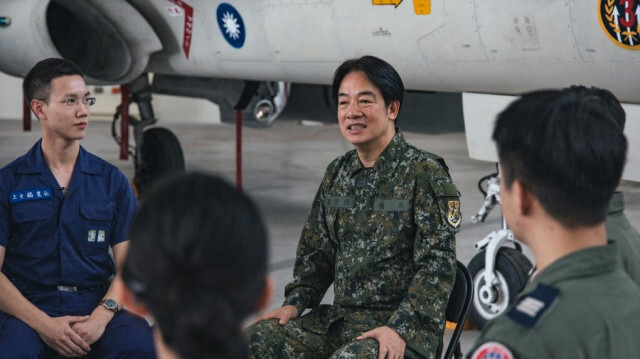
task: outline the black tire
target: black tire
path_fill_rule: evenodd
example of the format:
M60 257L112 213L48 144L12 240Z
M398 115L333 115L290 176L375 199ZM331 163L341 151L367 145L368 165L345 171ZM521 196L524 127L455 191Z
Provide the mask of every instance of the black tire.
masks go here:
M495 298L489 303L485 303L480 300L480 289L484 283L482 275L485 269L485 250L478 253L469 263L468 268L473 279L474 287L474 294L473 303L469 317L477 329L483 329L487 322L502 313L515 299L517 295L524 287L528 280L528 276L532 266L531 262L528 259L521 251L511 248L505 247L501 247L498 252L496 259L495 269L498 279L498 283L492 287Z
M138 150L142 160L140 166L136 165L134 182L139 196L142 196L158 179L170 174L184 172L185 168L184 158L180 143L177 138L170 130L160 127L153 127L144 131L142 144Z

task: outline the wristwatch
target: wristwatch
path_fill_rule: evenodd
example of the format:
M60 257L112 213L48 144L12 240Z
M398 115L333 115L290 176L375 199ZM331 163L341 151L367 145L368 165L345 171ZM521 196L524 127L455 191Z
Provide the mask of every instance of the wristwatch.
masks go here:
M108 310L114 312L112 313L117 313L120 309L116 301L112 299L104 299L99 302L99 305L101 305L107 309Z

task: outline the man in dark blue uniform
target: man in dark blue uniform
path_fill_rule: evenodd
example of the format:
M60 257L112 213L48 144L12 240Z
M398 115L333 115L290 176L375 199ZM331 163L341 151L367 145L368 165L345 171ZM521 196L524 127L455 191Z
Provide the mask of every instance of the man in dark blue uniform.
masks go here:
M74 64L62 59L46 59L36 64L25 77L23 84L25 98L42 126L42 137L29 152L0 170L0 331L0 358L45 358L60 354L70 357L87 356L93 358L155 358L152 335L148 323L122 310L118 293L110 288L108 281L122 261L127 248L126 234L137 203L126 178L117 168L84 150L79 143L85 135L91 107L95 102L87 88L81 72ZM113 253L113 261L109 254L109 247Z

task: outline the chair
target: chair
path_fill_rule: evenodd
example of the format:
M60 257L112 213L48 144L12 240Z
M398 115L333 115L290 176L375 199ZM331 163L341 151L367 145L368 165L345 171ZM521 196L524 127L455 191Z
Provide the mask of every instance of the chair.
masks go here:
M457 260L457 266L455 283L446 310L446 320L457 324L450 339L446 352L443 358L448 359L454 358L459 359L463 357L459 341L465 322L470 312L473 295L473 284L471 275L466 266Z

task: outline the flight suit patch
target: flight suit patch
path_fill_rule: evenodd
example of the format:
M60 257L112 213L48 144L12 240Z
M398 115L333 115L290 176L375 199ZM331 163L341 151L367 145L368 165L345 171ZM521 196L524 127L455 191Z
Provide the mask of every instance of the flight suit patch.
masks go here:
M513 359L514 357L510 350L502 344L497 342L487 342L482 345L475 351L471 357L473 359Z
M15 203L27 201L40 200L52 198L52 188L36 188L34 189L27 189L10 192L9 199L10 203Z
M506 315L519 324L527 328L532 328L538 321L555 300L559 293L557 288L542 284L539 284L536 289L518 301Z

